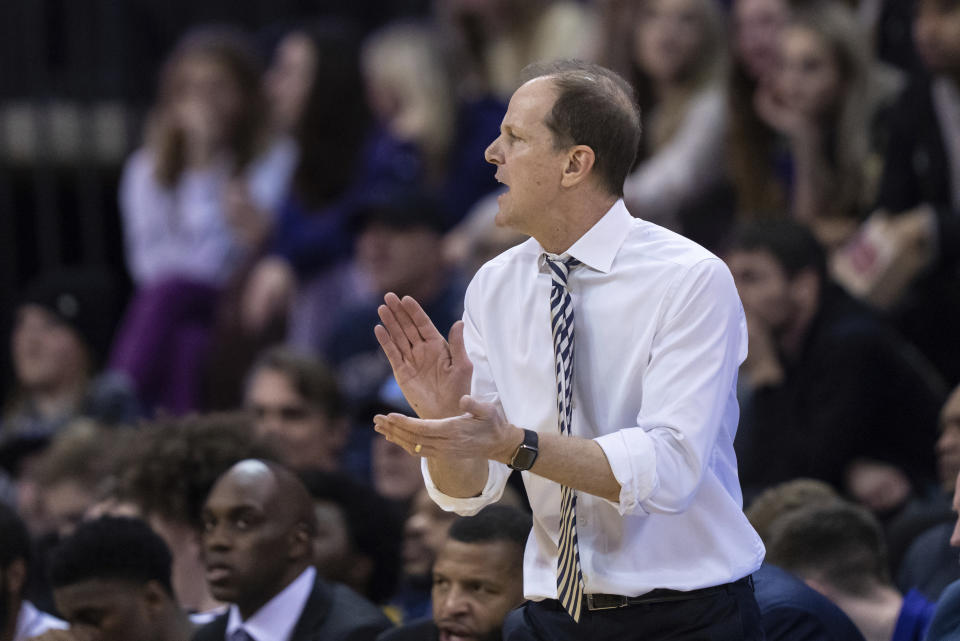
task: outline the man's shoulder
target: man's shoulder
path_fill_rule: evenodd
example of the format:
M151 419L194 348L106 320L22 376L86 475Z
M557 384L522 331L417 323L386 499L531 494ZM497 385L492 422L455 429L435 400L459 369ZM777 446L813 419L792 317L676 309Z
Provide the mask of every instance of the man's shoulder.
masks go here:
M310 641L320 638L327 640L373 641L382 632L390 628L392 624L381 609L346 586L336 583L327 582L318 578L311 596L291 637L291 641Z
M717 256L699 244L680 234L648 221L637 219L630 229L618 254L618 259L634 258L649 262L672 265L680 269L687 269L706 260L712 260L720 264L724 264Z

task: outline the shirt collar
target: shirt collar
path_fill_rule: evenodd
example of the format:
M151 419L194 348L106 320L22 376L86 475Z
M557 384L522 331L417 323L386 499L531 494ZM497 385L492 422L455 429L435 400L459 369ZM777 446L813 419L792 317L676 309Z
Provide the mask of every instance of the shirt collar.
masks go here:
M610 272L614 259L629 231L633 218L627 209L623 200L619 199L603 216L566 251L565 255L572 256L588 267L604 273ZM540 261L541 267L543 263L542 257Z
M243 621L236 605L231 605L229 611L226 638L230 637L234 631L242 626L255 641L287 641L300 617L313 588L316 575L315 567L311 566L306 569L292 582L263 606L248 619Z

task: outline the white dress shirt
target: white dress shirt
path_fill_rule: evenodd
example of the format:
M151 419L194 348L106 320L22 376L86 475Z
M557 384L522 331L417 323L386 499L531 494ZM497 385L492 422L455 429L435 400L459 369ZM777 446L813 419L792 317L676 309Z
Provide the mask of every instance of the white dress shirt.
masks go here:
M235 604L230 606L225 639L230 639L232 634L242 626L255 641L288 641L300 617L312 591L316 576L315 568L310 566L285 588L264 605L246 621L242 620L239 610Z
M68 624L60 619L39 610L30 602L25 600L21 604L17 618L13 641L25 641L30 638L40 635L52 629L68 629Z
M759 568L765 547L744 515L733 445L739 414L735 393L738 368L746 355L747 335L744 314L731 275L722 261L691 241L651 223L633 218L620 201L566 252L584 263L571 271L569 281L575 313L572 435L595 440L601 446L622 489L617 504L579 491L576 509L580 559L586 592L636 596L657 588L691 590L735 581ZM465 343L474 368L471 393L482 400L499 402L511 424L545 433L558 431L553 345L550 327L550 279L538 241L531 239L485 264L468 287L465 304ZM530 472L522 472L533 512L533 527L524 556L524 589L527 599L555 598L561 485ZM501 497L510 469L491 460L487 484L479 498L456 499L442 494L433 483L425 459L422 467L429 494L442 508L469 515Z

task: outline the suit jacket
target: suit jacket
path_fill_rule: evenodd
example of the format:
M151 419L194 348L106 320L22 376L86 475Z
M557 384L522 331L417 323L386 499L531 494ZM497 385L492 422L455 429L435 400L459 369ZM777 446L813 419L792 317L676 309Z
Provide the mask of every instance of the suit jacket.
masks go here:
M435 623L432 619L422 619L382 633L377 639L377 641L438 641L439 637L439 631Z
M936 609L926 637L926 641L960 641L960 580L949 585L944 591L937 603Z
M290 641L374 641L378 634L393 626L380 609L345 586L325 581L318 576L308 599L290 637ZM201 628L193 635L193 641L225 641L229 611Z
M852 622L839 608L826 598L789 573L765 562L754 575L755 595L761 614L761 621L767 641L864 641L862 635Z

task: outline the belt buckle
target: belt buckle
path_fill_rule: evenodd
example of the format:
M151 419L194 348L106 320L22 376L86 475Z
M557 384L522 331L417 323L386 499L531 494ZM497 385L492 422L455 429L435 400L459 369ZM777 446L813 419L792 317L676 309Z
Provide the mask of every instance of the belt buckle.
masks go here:
M588 610L593 611L615 609L626 607L629 603L627 597L620 595L598 594L586 594L585 596Z

